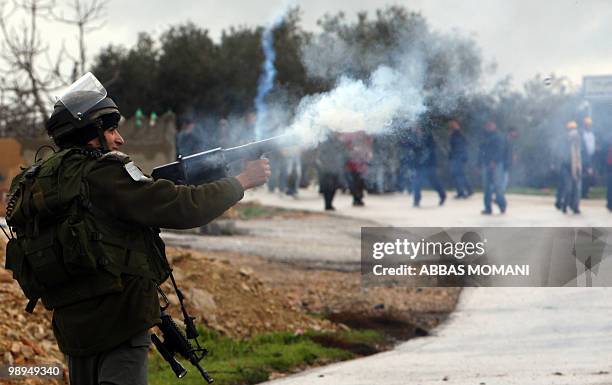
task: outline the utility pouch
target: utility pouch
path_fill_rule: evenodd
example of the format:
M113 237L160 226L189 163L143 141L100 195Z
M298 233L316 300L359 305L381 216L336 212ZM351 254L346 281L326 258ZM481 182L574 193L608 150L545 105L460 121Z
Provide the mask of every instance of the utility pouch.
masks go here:
M6 249L6 255L5 268L12 271L13 277L19 284L27 298L31 300L40 297L43 291L43 288L41 284L35 276L33 270L25 258L25 254L21 240L14 238L9 240Z
M56 244L55 235L55 226L50 226L35 239L26 238L24 241L25 260L31 268L35 278L45 287L52 287L66 283L70 278L63 264L61 252L57 252L60 247Z
M63 222L58 229L58 238L59 242L62 246L62 253L64 265L67 272L72 275L92 274L96 272L98 263L97 258L91 247L91 243L96 233L88 229L84 220L72 217Z

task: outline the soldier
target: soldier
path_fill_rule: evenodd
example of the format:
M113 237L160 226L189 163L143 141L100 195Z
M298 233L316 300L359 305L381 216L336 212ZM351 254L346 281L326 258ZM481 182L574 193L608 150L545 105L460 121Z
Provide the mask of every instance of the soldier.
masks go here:
M170 274L158 228L191 228L206 224L242 199L244 190L264 184L270 173L268 162L264 159L247 163L241 174L199 186L180 186L166 180L154 181L139 170L128 156L116 151L125 143L117 128L120 116L119 109L93 75L87 74L76 82L57 102L45 128L59 149L46 160L38 161L13 180L7 221L16 234L7 247L7 268L11 269L30 301L26 309L31 312L39 298L48 310L53 310L52 326L60 349L66 355L71 384L147 384L147 355L150 342L149 329L160 322L158 287Z

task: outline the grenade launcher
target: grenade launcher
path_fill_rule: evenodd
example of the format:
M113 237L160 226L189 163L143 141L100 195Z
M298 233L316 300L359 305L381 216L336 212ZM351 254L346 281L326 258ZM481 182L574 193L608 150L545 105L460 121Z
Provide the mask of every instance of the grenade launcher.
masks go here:
M243 160L255 160L267 153L277 151L284 147L289 147L298 144L297 138L293 135L285 134L227 149L217 148L194 154L183 157L179 156L177 161L154 168L152 172L153 180L164 179L172 181L176 184L198 185L214 181L222 178L228 176L228 165L234 161Z

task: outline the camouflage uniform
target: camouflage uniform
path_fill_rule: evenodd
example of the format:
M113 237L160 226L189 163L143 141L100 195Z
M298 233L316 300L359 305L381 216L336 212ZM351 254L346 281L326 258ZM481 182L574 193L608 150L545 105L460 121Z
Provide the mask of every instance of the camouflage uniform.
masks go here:
M32 222L20 209L29 205L25 213L34 213L44 205L53 215L35 226L37 234L44 233L45 226L56 226L64 215L63 209L54 211L51 203L56 195L69 195L63 186L80 186L75 203L84 207L80 212L94 222L95 232L87 229L90 248L100 247L116 269L120 289L92 292L105 294L90 297L85 294L87 281L93 282L102 267L112 272L96 254L98 271L84 277L68 275L75 278L61 283L41 297L46 307L53 310L53 329L61 351L67 355L73 384L137 384L146 383L146 355L149 343L148 329L160 322L160 314L157 287L167 276L158 272L152 267L162 259L167 266L162 242L158 235L160 228L186 229L200 226L214 219L243 198L244 190L236 178L226 178L200 186L179 186L167 180L153 181L139 171L125 154L111 152L104 155L96 151L71 153L68 149L62 151L59 169L53 175L42 162L33 180L38 182L48 174L52 176L50 185L39 184L54 192L38 191L44 198L36 202L36 190L30 195L19 192L21 196L12 217L8 218L9 224L19 222L16 218L20 215L26 219L21 222ZM7 252L7 267L15 272L21 262L17 256L9 257ZM17 239L25 239L23 248L27 255L27 231ZM12 189L17 190L23 174L17 177ZM31 257L26 255L23 259L26 266ZM74 297L65 299L69 291ZM61 224L55 232L61 233ZM60 245L65 251L67 245Z

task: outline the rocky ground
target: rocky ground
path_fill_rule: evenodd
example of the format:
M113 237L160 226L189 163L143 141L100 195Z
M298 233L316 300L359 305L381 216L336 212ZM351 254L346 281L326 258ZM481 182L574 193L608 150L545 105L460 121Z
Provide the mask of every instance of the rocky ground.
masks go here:
M177 280L184 289L190 308L207 326L228 335L246 337L261 332L288 330L298 332L308 329L320 330L325 329L334 330L352 325L359 327L369 319L392 319L411 324L417 329L427 330L438 324L454 307L459 293L459 289L435 288L361 288L360 273L298 268L289 264L270 261L260 257L248 256L225 252L200 252L183 249L169 249ZM167 282L163 288L170 292L170 287Z
M37 306L33 314L29 314L24 311L27 302L18 285L13 279L10 271L0 268L0 303L2 307L0 314L0 364L54 364L63 362L63 357L57 347L50 324L51 316L41 306ZM32 384L61 384L61 381L29 379L23 383ZM0 262L4 267L4 259L5 243L0 240ZM0 384L7 383L2 380L0 380Z

